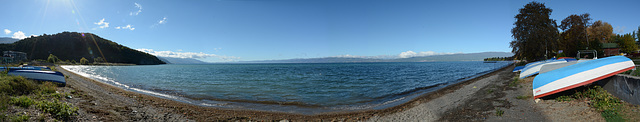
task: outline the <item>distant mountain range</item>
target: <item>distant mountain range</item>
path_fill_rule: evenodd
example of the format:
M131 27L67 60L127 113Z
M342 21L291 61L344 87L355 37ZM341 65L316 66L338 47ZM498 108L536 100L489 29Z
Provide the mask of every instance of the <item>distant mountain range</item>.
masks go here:
M479 53L464 53L460 54L438 55L406 58L388 59L359 58L335 57L316 58L298 59L275 60L253 61L242 61L237 63L349 63L354 62L352 63L361 62L426 62L449 61L482 61L486 58L495 57L509 57L513 56L513 53L507 52L483 52Z
M17 41L19 41L19 39L16 39L8 37L0 37L0 44L9 44L13 43Z
M169 64L207 64L207 62L204 62L196 59L190 58L177 58L167 57L163 57L157 56L158 58L159 59Z

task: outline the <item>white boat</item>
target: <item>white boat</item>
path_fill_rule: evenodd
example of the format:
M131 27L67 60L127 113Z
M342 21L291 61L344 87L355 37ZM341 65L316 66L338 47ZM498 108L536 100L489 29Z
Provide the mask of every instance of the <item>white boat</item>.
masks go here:
M548 64L541 67L539 73L540 74L544 73L557 69L571 65L579 63L578 61L572 61L568 62L564 62L555 64Z
M554 59L550 59L548 60L547 60L535 62L525 65L525 68L523 68L519 76L520 79L524 79L525 78L533 75L538 74L542 66L550 64L554 64L566 62L568 61L565 59L560 59L556 60Z
M61 72L53 71L32 70L31 70L11 70L7 73L10 75L20 76L24 77L28 79L43 81L49 81L62 84L62 86L65 86L66 85L66 81L64 76Z
M630 70L635 68L635 65L632 60L623 56L614 56L610 57L602 58L583 62L556 69L545 73L542 73L535 77L532 83L533 89L534 98L538 98L546 96L577 87L589 84L596 81Z

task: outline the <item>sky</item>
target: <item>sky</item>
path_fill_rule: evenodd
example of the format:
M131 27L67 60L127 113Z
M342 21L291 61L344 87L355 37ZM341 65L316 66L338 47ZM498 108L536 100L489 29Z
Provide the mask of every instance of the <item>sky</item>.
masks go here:
M514 27L514 17L529 1L495 0L486 1L414 0L216 0L171 1L133 0L0 0L0 16L0 29L5 33L0 33L0 37L23 38L45 34L55 34L65 31L94 33L101 37L134 49L165 57L193 58L208 62L218 62L333 57L397 58L458 53L499 52L510 52L509 42L513 40L510 30ZM539 1L553 10L551 17L559 22L571 14L590 13L593 20L602 20L611 24L617 34L630 33L640 27L640 17L637 13L640 9L640 0L584 1L564 0L562 1Z

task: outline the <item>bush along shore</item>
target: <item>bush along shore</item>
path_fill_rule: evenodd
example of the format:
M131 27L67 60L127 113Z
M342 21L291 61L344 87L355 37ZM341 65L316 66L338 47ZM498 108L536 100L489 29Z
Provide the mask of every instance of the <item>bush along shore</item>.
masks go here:
M554 99L558 102L573 101L575 100L580 101L587 101L590 106L598 110L603 118L607 121L638 121L637 114L640 107L636 105L632 105L624 102L609 93L604 89L600 86L596 85L591 86L579 89L573 94L559 96Z
M68 93L59 91L55 84L48 82L40 82L26 79L20 76L10 76L5 72L0 74L0 121L61 121L70 120L77 115L78 108L65 101L71 98L72 91Z

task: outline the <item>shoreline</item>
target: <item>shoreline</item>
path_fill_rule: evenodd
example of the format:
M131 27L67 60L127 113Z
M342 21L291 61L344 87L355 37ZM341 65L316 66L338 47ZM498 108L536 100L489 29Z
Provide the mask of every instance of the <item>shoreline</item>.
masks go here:
M363 110L342 112L334 112L311 115L307 115L291 113L267 111L262 111L242 109L234 109L207 107L185 103L127 90L108 84L104 83L70 72L63 68L61 68L65 74L70 75L68 80L76 82L68 82L68 86L73 89L91 94L95 97L100 97L97 92L105 92L110 95L118 95L122 98L127 98L134 103L136 103L125 107L136 106L143 106L143 108L168 110L166 114L178 115L179 120L186 119L191 119L199 121L210 120L281 120L285 119L290 120L308 120L312 121L316 120L366 120L374 116L382 116L399 112L407 108L410 108L423 103L428 102L433 99L438 98L449 93L454 92L462 87L482 79L493 76L509 69L514 66L507 66L479 76L453 84L432 92L420 95L404 103L395 106L377 110ZM119 119L110 119L113 120L136 120L134 119L128 119L125 115ZM130 112L136 114L136 110L125 110L124 113ZM99 99L104 99L107 101L114 101L107 98L96 98ZM82 88L82 86L87 87L100 87L98 88ZM89 109L93 109L89 106L83 106Z

